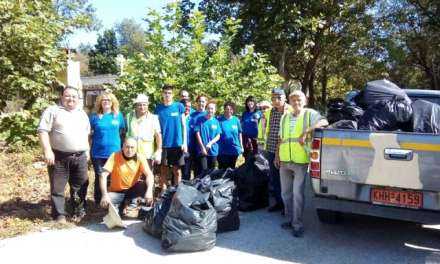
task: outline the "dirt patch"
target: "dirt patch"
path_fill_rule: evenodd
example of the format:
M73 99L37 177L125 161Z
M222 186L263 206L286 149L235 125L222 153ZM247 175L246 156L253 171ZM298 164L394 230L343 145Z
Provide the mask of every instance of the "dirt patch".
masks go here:
M50 203L49 180L46 167L41 158L41 152L37 149L22 153L8 153L3 149L0 154L0 239L14 236L26 233L50 229L66 228L93 223L101 222L102 218L105 214L105 210L95 206L92 200L87 200L87 216L79 223L73 223L69 221L66 225L57 224L53 222L50 216ZM89 173L89 183L88 197L93 197L93 191L94 173L90 166ZM68 197L68 188L66 188L66 197Z

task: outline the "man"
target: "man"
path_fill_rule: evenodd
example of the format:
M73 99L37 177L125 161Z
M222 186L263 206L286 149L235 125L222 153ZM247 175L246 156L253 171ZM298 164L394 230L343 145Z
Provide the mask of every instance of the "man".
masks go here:
M173 102L173 86L169 85L165 85L162 89L162 97L163 99L162 104L157 105L155 112L158 115L162 134L162 156L161 165L160 188L164 191L167 185L168 166L172 167L174 178L174 185L177 185L181 181L182 175L181 168L184 164L184 155L187 151L186 132L186 123L184 115L185 109L181 103L177 102Z
M135 106L135 111L127 114L127 136L136 139L137 143L137 152L148 160L149 165L152 169L154 164L160 164L162 152L162 141L161 130L158 116L152 113L148 110L149 104L149 97L143 94L138 94L136 99L134 100Z
M289 95L289 102L293 110L284 114L281 121L275 164L280 167L281 184L282 196L284 203L286 215L289 221L280 225L285 229L293 228L293 235L296 237L301 237L304 231L302 218L304 206L304 189L305 177L309 160L309 150L310 148L308 138L314 129L328 125L327 120L321 116L318 112L312 109L305 108L306 102L306 97L302 91L296 90Z
M52 212L52 216L54 220L60 223L66 223L65 200L64 193L66 184L69 183L70 189L70 201L73 211L72 221L80 221L85 215L85 206L88 183L87 167L88 153L89 147L88 138L90 131L90 125L87 114L78 106L79 102L79 91L75 88L67 86L63 91L61 99L61 105L49 106L43 113L38 128L40 142L43 149L45 161L48 166L50 185Z
M189 92L185 90L181 90L180 95L180 101L182 102L191 100L190 99Z
M125 215L125 206L128 204L127 210L132 210L137 208L137 200L141 198L145 198L147 204L151 205L153 201L154 176L145 158L137 154L137 143L136 139L127 137L124 141L122 151L116 152L111 155L104 166L100 182L100 188L103 195L100 204L103 207L107 207L111 203L118 209L121 216ZM106 184L108 175L111 175L109 191L108 192ZM141 178L142 174L146 176L146 180L144 182Z
M271 98L273 107L269 112L269 110L264 113L265 127L265 133L264 137L266 142L265 147L266 157L268 160L270 166L269 175L269 188L271 195L275 200L275 204L268 208L269 212L283 211L284 207L281 195L281 191L279 170L274 164L280 124L281 116L285 113L289 111L290 107L286 102L286 98L284 90L280 88L276 88L272 90Z

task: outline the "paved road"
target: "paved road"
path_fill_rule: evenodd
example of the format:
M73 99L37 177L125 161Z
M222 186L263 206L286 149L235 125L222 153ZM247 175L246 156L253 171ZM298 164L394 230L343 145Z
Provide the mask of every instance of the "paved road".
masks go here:
M225 264L242 263L367 263L440 263L440 232L424 229L414 224L381 219L352 216L346 217L343 223L338 225L320 224L314 212L313 207L309 202L305 214L305 224L306 232L304 238L295 238L289 233L281 229L279 225L283 220L280 214L269 213L264 210L248 213L241 213L241 227L239 231L222 234L218 236L216 247L209 251L183 254L167 254L160 249L160 241L145 234L142 230L142 223L134 221L128 222L129 226L124 230L109 231L101 224L67 230L47 231L0 241L0 258L2 263L47 263L59 263L59 259L64 263L113 263L194 263L221 263ZM423 248L416 249L410 245Z

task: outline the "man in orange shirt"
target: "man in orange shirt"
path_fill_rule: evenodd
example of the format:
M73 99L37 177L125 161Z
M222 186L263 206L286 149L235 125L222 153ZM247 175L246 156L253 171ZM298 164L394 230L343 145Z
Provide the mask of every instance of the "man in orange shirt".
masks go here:
M121 151L113 153L109 158L103 168L103 172L101 175L100 186L102 194L102 198L99 204L103 207L107 207L110 202L116 207L119 208L120 215L123 215L125 205L129 204L129 209L133 209L137 207L136 202L138 198L144 197L148 205L151 205L153 201L153 194L154 176L145 158L139 156L136 152L137 146L137 141L133 138L126 138ZM107 178L110 174L110 184L108 192L107 190ZM141 179L142 174L146 176L146 180L145 181Z

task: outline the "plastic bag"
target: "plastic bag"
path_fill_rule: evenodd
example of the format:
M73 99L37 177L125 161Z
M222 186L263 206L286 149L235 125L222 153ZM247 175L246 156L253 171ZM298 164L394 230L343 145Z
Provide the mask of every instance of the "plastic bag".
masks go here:
M414 132L423 133L429 133L440 134L440 107L438 104L432 103L428 101L422 100L417 100L412 104L413 112L413 118L412 127Z
M169 187L162 195L159 200L155 202L154 206L149 208L145 210L145 216L143 230L154 237L161 238L162 232L162 224L170 208L172 199L176 191L176 187Z
M163 223L162 242L162 249L174 252L190 252L210 249L215 245L216 241L217 219L217 215L216 211L208 200L208 196L198 190L193 186L188 185L184 183L180 183L173 198L170 209Z
M219 233L231 231L238 230L240 226L240 220L238 210L238 197L235 191L236 189L235 183L230 179L225 178L221 178L212 181L210 201L216 210L217 214L217 233Z
M329 126L331 128L340 129L344 129L357 130L358 126L357 122L352 120L341 120L339 121L334 123Z
M368 82L366 86L358 96L357 95L356 102L357 104L365 109L370 107L381 101L387 101L396 99L405 101L407 104L411 104L411 100L405 92L404 90L403 90L395 84L390 81L386 80L376 80Z
M381 101L373 105L366 110L363 116L359 119L358 126L359 130L384 131L394 131L405 127L405 123L410 122L413 113L411 105L407 101L399 99L395 99L393 100L385 101Z
M268 181L269 163L261 154L250 158L238 168L234 170L234 178L237 185L239 202L239 211L250 211L260 209L268 206Z

